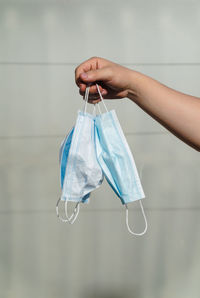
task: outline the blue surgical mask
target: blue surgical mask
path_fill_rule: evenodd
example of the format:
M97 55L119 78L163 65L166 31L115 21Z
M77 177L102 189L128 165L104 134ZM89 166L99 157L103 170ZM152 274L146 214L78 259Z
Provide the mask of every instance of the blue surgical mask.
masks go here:
M89 93L89 86L86 90L85 97L85 106L83 112L79 112L75 127L71 131L62 143L60 151L60 170L62 195L57 204L56 209L57 214L60 219L67 222L72 223L76 220L79 210L79 202L83 203L88 202L91 191L100 186L103 180L104 174L109 184L120 199L126 210L126 224L129 232L134 235L143 235L147 229L147 222L143 207L141 200L145 197L135 163L135 162L114 110L108 111L105 104L97 84L98 93L107 112L101 113L99 104L96 105L99 110L99 115L96 115L96 110L94 105L94 110L93 115L86 113L87 104ZM129 226L128 217L128 203L138 201L140 204L145 223L144 231L140 233L133 232ZM58 205L60 200L65 201L65 206L66 220L60 217L58 211ZM73 201L77 203L72 215L69 217L67 211L67 201Z
M79 111L75 126L67 136L63 142L60 149L60 175L62 194L60 199L58 200L56 208L57 216L63 221L73 223L78 215L80 202L85 203L89 202L90 193L101 185L104 176L101 168L97 160L96 155L94 141L94 119L95 115L86 114L86 108L87 100L83 111ZM65 202L65 208L66 218L62 218L59 216L58 207L60 200ZM68 215L67 208L67 204L69 201L77 203L74 211L70 217Z
M147 228L147 222L142 203L141 199L145 197L135 163L135 162L119 122L116 114L114 110L108 112L99 89L98 84L97 87L101 100L104 105L106 109L106 113L101 114L95 117L95 138L96 152L98 161L107 180L109 184L120 199L122 203L126 208L126 222L129 232L135 235L142 235L146 232ZM136 233L131 230L128 223L128 206L127 204L135 201L139 201L144 219L145 223L145 227L144 231L140 233Z

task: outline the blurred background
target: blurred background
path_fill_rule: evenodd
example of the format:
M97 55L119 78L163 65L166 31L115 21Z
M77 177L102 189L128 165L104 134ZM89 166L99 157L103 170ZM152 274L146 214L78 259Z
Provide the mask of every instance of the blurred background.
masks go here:
M200 288L200 232L200 168L199 153L179 140L127 99L107 102L108 109L115 109L132 151L139 171L146 196L144 203L149 225L148 233L139 239L128 234L125 223L125 209L105 181L101 187L92 193L89 205L81 206L80 214L74 225L63 224L56 218L55 205L60 194L58 153L61 141L74 124L77 116L77 110L83 108L83 101L74 82L74 69L82 62L92 56L103 57L144 73L175 89L196 96L200 96L199 78L200 74L200 3L196 0L127 0L121 1L107 0L0 0L0 198L0 298L65 298L199 298ZM130 208L130 225L139 231L143 229L143 221L138 203L131 203Z

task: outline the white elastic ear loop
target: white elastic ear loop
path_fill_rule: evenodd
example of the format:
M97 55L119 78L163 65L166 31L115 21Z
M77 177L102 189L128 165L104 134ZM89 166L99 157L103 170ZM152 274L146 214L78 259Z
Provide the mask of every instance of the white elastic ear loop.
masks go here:
M84 109L84 113L86 113L87 106L89 94L89 91L90 87L89 86L87 87L86 88L84 99L85 101Z
M79 206L80 202L77 203L71 216L69 218L68 213L67 206L68 202L66 199L65 204L65 211L66 217L69 219L69 223L72 224L74 223L77 218L77 217L79 213L80 205Z
M99 88L98 84L96 84L97 89L102 103L103 103L104 107L106 111L107 113L108 111L108 110L106 106L102 95Z
M79 204L80 202L77 203L71 216L69 218L67 211L66 204L67 206L67 199L65 202L65 210L66 218L64 218L59 215L59 211L58 206L61 200L61 198L59 198L56 205L56 213L58 218L63 222L70 222L68 223L73 224L75 221L78 215L79 211Z
M139 201L142 212L143 218L144 218L145 226L144 231L140 233L137 233L131 230L129 225L128 218L128 208L127 204L125 204L126 210L126 224L128 231L132 234L136 236L141 236L145 234L147 230L148 226L146 217L143 206L141 200Z
M89 96L89 91L90 87L89 85L86 89L85 94L85 99L84 97L85 102L84 109L84 115L86 113L88 100ZM94 117L96 114L96 104L94 104L93 113L92 113ZM98 108L100 113L101 113L100 110L99 105Z
M97 103L93 105L97 106L99 113L100 114L102 114L99 103ZM95 108L96 110L96 107Z
M61 200L61 198L59 198L56 204L56 213L58 218L63 222L68 222L69 220L69 218L65 218L65 219L63 218L59 215L59 211L58 206Z

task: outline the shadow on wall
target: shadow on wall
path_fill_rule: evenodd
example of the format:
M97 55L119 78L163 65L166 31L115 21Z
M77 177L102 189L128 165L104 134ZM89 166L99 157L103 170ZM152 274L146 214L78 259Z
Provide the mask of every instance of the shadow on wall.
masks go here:
M142 298L142 297L139 290L134 288L132 289L128 289L127 291L127 288L121 289L119 291L118 287L117 289L112 288L114 289L105 290L101 289L90 291L86 291L83 296L83 298Z

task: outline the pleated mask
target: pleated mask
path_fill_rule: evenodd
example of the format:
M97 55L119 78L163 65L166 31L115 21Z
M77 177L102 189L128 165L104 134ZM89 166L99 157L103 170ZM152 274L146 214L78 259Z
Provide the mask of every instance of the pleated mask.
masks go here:
M95 117L95 143L97 158L103 172L109 184L120 199L123 205L125 205L126 211L126 223L128 230L131 234L140 236L146 233L147 227L147 222L143 206L141 201L145 196L138 173L135 162L128 144L119 122L116 114L114 110L108 111L100 91L98 85L96 85L102 102L106 110L106 113L101 113ZM145 225L143 232L137 233L131 230L129 225L128 218L128 204L135 201L139 201L139 202L144 219Z
M83 111L79 111L75 126L72 129L61 144L59 156L60 162L60 178L62 194L57 203L56 210L57 215L62 221L72 223L76 220L79 212L80 203L88 203L89 201L90 193L101 185L104 177L102 170L97 160L96 155L94 139L94 131L95 109L94 107L93 115L86 112L89 90L88 88L85 95L85 105ZM65 202L65 213L66 217L64 218L59 215L58 206L61 200ZM76 203L73 213L69 217L67 209L68 201Z

